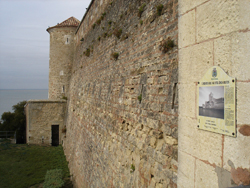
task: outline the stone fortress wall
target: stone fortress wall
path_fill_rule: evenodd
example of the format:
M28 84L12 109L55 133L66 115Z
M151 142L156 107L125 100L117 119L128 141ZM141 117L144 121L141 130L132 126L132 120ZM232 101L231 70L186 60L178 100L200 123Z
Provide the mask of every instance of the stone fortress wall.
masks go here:
M67 120L66 121L67 131L63 146L76 187L176 187L177 181L177 173L178 131L177 127L178 109L177 83L178 73L177 39L178 35L178 0L164 0L158 1L140 0L132 0L128 1L120 0L113 1L95 0L90 6L76 34L76 44L69 91ZM160 48L161 43L169 38L174 41L175 46L167 52L163 52ZM119 54L117 61L114 52Z

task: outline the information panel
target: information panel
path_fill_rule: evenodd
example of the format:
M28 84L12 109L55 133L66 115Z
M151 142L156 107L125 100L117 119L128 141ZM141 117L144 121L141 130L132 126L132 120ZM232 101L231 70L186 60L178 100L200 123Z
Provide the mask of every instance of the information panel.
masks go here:
M206 73L203 77L198 83L198 102L197 100L198 108L197 107L198 115L198 128L204 130L210 131L234 137L236 137L235 114L235 78L230 77L225 73L223 69L217 66L212 66Z

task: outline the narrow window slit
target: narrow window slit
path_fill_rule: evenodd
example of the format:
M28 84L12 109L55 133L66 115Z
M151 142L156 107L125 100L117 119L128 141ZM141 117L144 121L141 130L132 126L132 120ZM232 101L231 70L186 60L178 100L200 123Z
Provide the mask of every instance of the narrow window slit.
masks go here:
M176 92L177 83L174 83L173 90L172 104L172 109L174 109L174 104Z
M62 93L66 92L65 91L65 86L63 86L62 89Z

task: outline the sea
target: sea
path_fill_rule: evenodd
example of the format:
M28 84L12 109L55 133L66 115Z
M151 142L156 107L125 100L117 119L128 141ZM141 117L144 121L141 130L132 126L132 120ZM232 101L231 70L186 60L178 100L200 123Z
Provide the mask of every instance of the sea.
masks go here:
M17 103L25 100L27 101L33 99L48 99L48 89L17 89L19 90L13 89L10 90L6 89L0 89L0 120L2 115L5 112L13 112L12 107L13 105L17 104Z

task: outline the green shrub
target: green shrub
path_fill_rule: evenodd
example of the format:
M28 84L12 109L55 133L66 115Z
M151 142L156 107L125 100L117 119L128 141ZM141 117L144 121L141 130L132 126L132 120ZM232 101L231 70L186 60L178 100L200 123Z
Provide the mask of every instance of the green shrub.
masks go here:
M90 55L90 49L88 47L85 52L84 51L85 56L89 57Z
M93 53L93 48L94 48L92 44L90 47L90 52ZM92 42L94 42L93 40Z
M142 95L141 93L138 97L139 103L141 103L142 99Z
M160 49L163 53L167 53L168 51L173 49L175 45L173 40L171 40L168 36L168 39L167 40L163 40L160 45L160 47L159 45Z
M108 34L106 31L104 34L103 32L103 38L106 38Z
M113 21L108 21L109 26L111 26L112 22Z
M106 15L106 12L102 13L102 14L100 18L102 21Z
M110 55L112 56L114 60L117 60L119 56L119 53L118 52L114 52Z
M14 112L4 112L0 117L0 131L16 131L16 137L19 143L25 143L25 139L24 138L26 137L24 133L25 133L26 125L26 118L24 112L24 106L26 105L27 101L22 101L12 106L12 108Z
M106 36L111 37L112 35L112 33L110 33Z
M64 100L67 100L67 97L66 96L62 96L63 101Z
M64 185L63 176L62 169L54 169L52 170L48 170L46 173L45 180L43 184L43 188L59 188L63 186Z
M130 173L131 171L131 173L135 171L135 167L134 164L131 164Z
M99 18L96 22L96 24L100 25L102 20L102 18Z
M122 33L122 29L115 29L113 33L119 40Z
M145 2L138 10L138 17L141 17L142 14L146 5Z
M162 11L164 6L161 4L156 6L157 10L158 17L159 16L163 15L162 14Z

